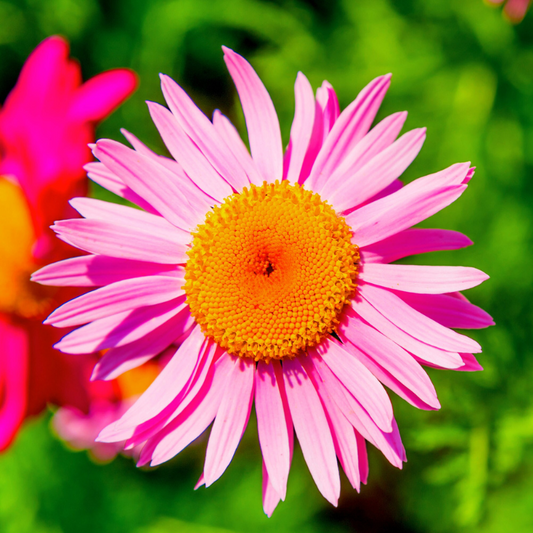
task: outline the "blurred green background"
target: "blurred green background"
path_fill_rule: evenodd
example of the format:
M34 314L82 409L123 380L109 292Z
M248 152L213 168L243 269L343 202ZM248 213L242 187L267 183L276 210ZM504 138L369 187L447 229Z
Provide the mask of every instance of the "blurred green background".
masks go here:
M530 533L533 529L533 351L530 332L533 320L532 247L533 193L533 11L520 25L512 26L501 17L501 10L473 0L0 0L0 102L8 94L28 53L46 36L58 33L70 39L73 57L80 59L85 78L112 67L129 66L138 72L142 84L136 94L99 129L98 136L120 139L119 127L126 127L159 152L164 150L144 104L145 99L161 101L158 72L173 76L208 114L218 107L242 128L243 121L232 83L222 61L221 44L231 47L249 58L270 91L280 117L284 141L288 140L294 105L293 85L298 69L305 73L315 88L326 78L335 86L343 108L372 77L392 71L394 80L377 119L400 110L410 111L406 129L428 126L428 139L419 157L403 177L408 181L459 161L471 160L478 169L469 189L458 202L435 216L425 225L460 230L474 239L475 246L462 251L442 252L414 259L421 263L474 266L488 272L492 279L466 295L493 315L498 326L471 334L485 347L479 359L486 371L478 374L430 370L443 407L440 412L422 412L393 398L409 461L402 472L392 468L375 449L370 450L370 479L359 495L344 480L339 508L330 507L319 495L298 450L295 454L286 504L282 502L270 520L261 509L260 453L253 421L227 473L211 488L192 491L202 467L205 442L192 446L171 462L153 470L137 470L131 460L121 457L106 466L93 463L85 452L72 453L49 432L49 415L28 425L9 452L0 457L0 532L59 533L84 532L115 533L318 532L429 532Z

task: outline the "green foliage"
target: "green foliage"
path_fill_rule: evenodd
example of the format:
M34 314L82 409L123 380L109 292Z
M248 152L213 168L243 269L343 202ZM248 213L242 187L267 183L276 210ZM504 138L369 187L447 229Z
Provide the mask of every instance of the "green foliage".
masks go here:
M403 472L394 471L379 454L372 454L369 485L358 495L345 484L339 510L329 509L321 499L298 452L291 473L288 498L268 521L260 512L260 457L253 428L249 430L228 473L210 489L191 490L201 469L204 444L191 447L171 463L150 472L136 470L130 460L120 458L106 466L92 464L83 453L73 454L52 439L42 421L27 428L11 451L0 458L0 530L8 532L66 533L82 531L157 533L177 532L320 531L528 532L533 530L533 401L531 391L533 364L531 336L533 289L531 282L533 179L533 12L516 28L504 21L498 8L490 8L480 0L313 0L82 0L0 0L0 97L7 95L26 56L47 34L60 33L71 39L74 56L80 59L86 78L110 67L128 66L139 72L140 90L98 130L100 136L120 139L119 128L124 126L161 153L165 151L143 103L147 99L163 102L157 73L164 72L174 77L208 114L218 107L244 130L242 114L219 48L224 43L250 59L269 89L279 114L284 138L287 142L294 105L293 84L298 70L303 70L315 88L326 78L335 86L344 107L372 77L393 71L393 84L377 118L405 109L410 113L405 129L428 126L428 138L422 152L404 176L408 181L459 161L470 160L477 166L476 176L463 197L424 225L460 230L475 240L475 247L416 258L417 263L474 266L488 272L492 279L466 295L494 315L497 327L471 334L485 347L479 360L486 370L479 374L430 371L443 406L439 412L421 412L397 400L394 404L409 460Z

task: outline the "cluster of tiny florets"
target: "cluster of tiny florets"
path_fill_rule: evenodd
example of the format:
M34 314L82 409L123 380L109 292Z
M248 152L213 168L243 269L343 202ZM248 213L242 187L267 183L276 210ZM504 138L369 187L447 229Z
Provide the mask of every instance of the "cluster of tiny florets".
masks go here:
M341 311L355 291L359 256L358 247L351 243L352 233L345 221L317 194L284 181L246 188L239 194L234 194L207 214L205 222L195 232L187 263L184 287L191 312L205 334L230 353L260 360L280 359L294 356L299 352L317 344L338 325Z

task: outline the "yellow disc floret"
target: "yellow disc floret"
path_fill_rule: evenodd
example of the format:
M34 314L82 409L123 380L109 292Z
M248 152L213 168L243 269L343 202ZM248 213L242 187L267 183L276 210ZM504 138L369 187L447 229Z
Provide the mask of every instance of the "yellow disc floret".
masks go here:
M315 193L284 181L246 188L239 194L233 194L207 214L205 221L193 234L192 247L188 253L184 287L191 312L205 334L231 354L265 360L293 357L299 352L317 344L338 325L341 312L355 290L359 257L358 248L351 243L352 233L345 220Z

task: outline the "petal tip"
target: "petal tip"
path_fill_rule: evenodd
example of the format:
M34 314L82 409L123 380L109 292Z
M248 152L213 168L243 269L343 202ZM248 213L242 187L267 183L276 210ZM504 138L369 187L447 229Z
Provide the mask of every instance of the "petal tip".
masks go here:
M48 317L43 320L43 325L53 325L54 319L53 315L55 314L53 313L48 316ZM54 346L55 348L55 345Z

